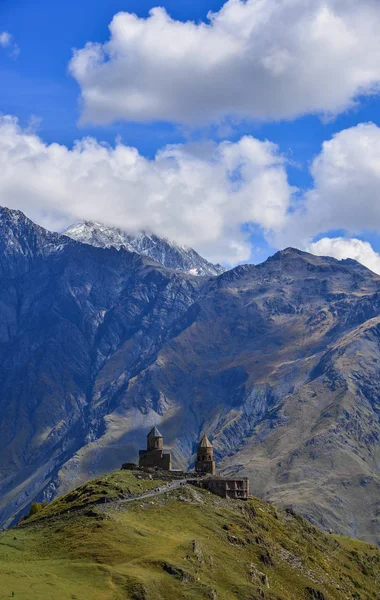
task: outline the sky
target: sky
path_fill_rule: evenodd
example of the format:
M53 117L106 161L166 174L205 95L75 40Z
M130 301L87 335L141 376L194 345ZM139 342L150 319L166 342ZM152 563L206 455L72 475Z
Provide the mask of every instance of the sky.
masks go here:
M20 209L43 226L58 231L81 219L102 221L132 231L149 230L195 248L208 259L229 266L246 262L260 262L277 250L289 246L338 258L354 258L380 274L380 3L376 0L241 0L106 1L0 0L0 205Z

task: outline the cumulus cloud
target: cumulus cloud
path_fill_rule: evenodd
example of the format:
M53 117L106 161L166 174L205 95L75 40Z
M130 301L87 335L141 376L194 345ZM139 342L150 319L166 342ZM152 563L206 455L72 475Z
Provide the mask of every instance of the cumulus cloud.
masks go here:
M296 246L317 254L328 255L337 258L351 258L357 260L375 272L380 273L380 258L368 242L362 241L354 236L364 236L369 232L378 233L380 229L380 128L372 123L364 123L357 126L341 131L323 143L321 151L314 160L311 166L313 181L313 187L304 193L295 211L288 215L283 228L269 234L273 245L277 247ZM344 232L344 237L333 237L330 232L338 230ZM322 234L323 238L316 242L312 240Z
M114 148L88 137L77 142L72 149L55 143L48 145L39 137L28 129L23 130L14 117L0 118L0 204L23 210L38 222L50 228L59 229L79 219L89 219L101 221L133 231L143 229L150 230L194 247L210 260L233 264L250 258L249 234L242 231L242 224L254 223L267 230L276 230L284 226L292 192L287 180L285 161L274 144L247 136L234 143L168 146L159 151L152 161L144 157L135 149L118 142Z
M380 275L380 254L374 251L370 243L354 238L346 238L340 237L338 238L323 238L316 242L309 245L308 251L319 256L330 256L340 260L350 258L356 260L374 272Z
M13 41L13 37L9 32L5 31L1 32L0 33L0 47L8 49L11 56L16 57L20 52L19 46Z
M366 123L340 132L324 144L311 166L313 186L301 196L297 204L293 203L293 189L287 180L286 161L273 143L246 136L235 142L192 144L179 144L162 148L153 159L147 159L134 148L119 142L113 147L90 138L79 140L71 149L63 145L45 143L30 126L22 129L14 117L2 117L0 121L0 204L20 209L48 228L59 230L79 219L90 219L116 225L130 231L149 230L194 247L210 260L231 265L251 259L250 225L259 227L273 247L282 248L290 245L316 253L341 258L353 258L380 274L380 257L367 242L360 240L368 231L380 232L380 128L372 123ZM345 233L338 238L330 233L337 230Z
M337 133L332 139L323 143L322 150L312 163L311 170L313 178L313 187L305 193L299 208L292 216L287 227L276 236L276 244L280 246L297 244L306 247L316 235L334 230L343 230L350 238L367 231L380 231L380 128L372 123L364 123Z
M137 121L164 120L189 123L216 121L229 116L268 119L292 118L307 113L336 114L350 107L361 94L378 92L380 79L380 9L378 0L244 0L228 0L219 12L209 13L207 23L182 22L172 19L163 8L154 8L147 19L125 12L117 13L110 24L110 39L105 44L89 43L83 48L75 51L70 64L70 71L80 85L83 104L83 120L100 124L122 119Z

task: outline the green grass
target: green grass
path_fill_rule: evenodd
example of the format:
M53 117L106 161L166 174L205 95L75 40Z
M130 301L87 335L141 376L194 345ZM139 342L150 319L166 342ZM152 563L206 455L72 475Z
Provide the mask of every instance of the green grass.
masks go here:
M105 501L109 502L127 497L129 495L136 495L141 494L160 485L161 482L157 480L141 479L137 479L135 475L129 471L118 471L97 479L91 480L68 494L56 500L28 519L28 523L44 518L51 517L73 511L96 504L100 504Z
M257 600L264 597L268 600L292 600L313 598L311 589L321 591L326 599L380 600L380 550L361 542L323 534L300 517L255 499L245 502L225 501L204 491L188 487L179 491L122 505L116 510L105 504L86 506L86 498L92 501L94 496L89 490L99 492L107 488L103 483L108 482L112 497L126 489L142 491L148 487L157 486L157 482L136 480L131 472L119 472L82 486L76 492L54 502L19 527L0 534L0 598L9 596L13 590L17 599L133 600Z

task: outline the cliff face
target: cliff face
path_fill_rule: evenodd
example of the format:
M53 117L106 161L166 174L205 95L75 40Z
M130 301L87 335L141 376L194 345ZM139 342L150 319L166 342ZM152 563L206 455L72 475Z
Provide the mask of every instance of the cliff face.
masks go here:
M136 457L149 428L158 423L167 445L171 446L176 467L186 467L193 462L197 439L205 431L214 443L219 468L226 473L249 475L254 494L295 508L321 526L376 542L380 540L380 361L380 278L355 262L316 257L289 248L258 266L242 266L213 278L194 277L169 270L134 253L91 247L45 231L18 214L4 210L0 219L1 268L0 391L0 510L3 523L24 509L34 498L49 499L74 487L94 475L105 473Z
M149 363L171 334L172 326L191 304L197 295L201 280L166 270L133 253L111 249L103 250L71 241L35 226L22 215L3 210L0 218L1 270L0 307L2 316L0 334L0 376L1 384L0 407L0 463L2 520L6 519L40 493L56 474L58 469L82 447L102 435L106 428L106 418L118 405L125 386ZM112 374L110 385L100 397L96 380L110 369Z

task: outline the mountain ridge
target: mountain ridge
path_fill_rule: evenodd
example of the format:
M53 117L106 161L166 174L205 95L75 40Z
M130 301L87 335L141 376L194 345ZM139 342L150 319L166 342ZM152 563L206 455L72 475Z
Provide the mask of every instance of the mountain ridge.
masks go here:
M72 225L62 233L77 241L102 248L113 247L117 249L124 248L130 251L147 256L166 267L184 272L190 275L207 276L217 276L226 270L220 265L214 265L199 255L196 251L189 247L181 245L152 233L142 232L135 235L130 234L118 228L106 225L102 223L90 221L85 221Z

